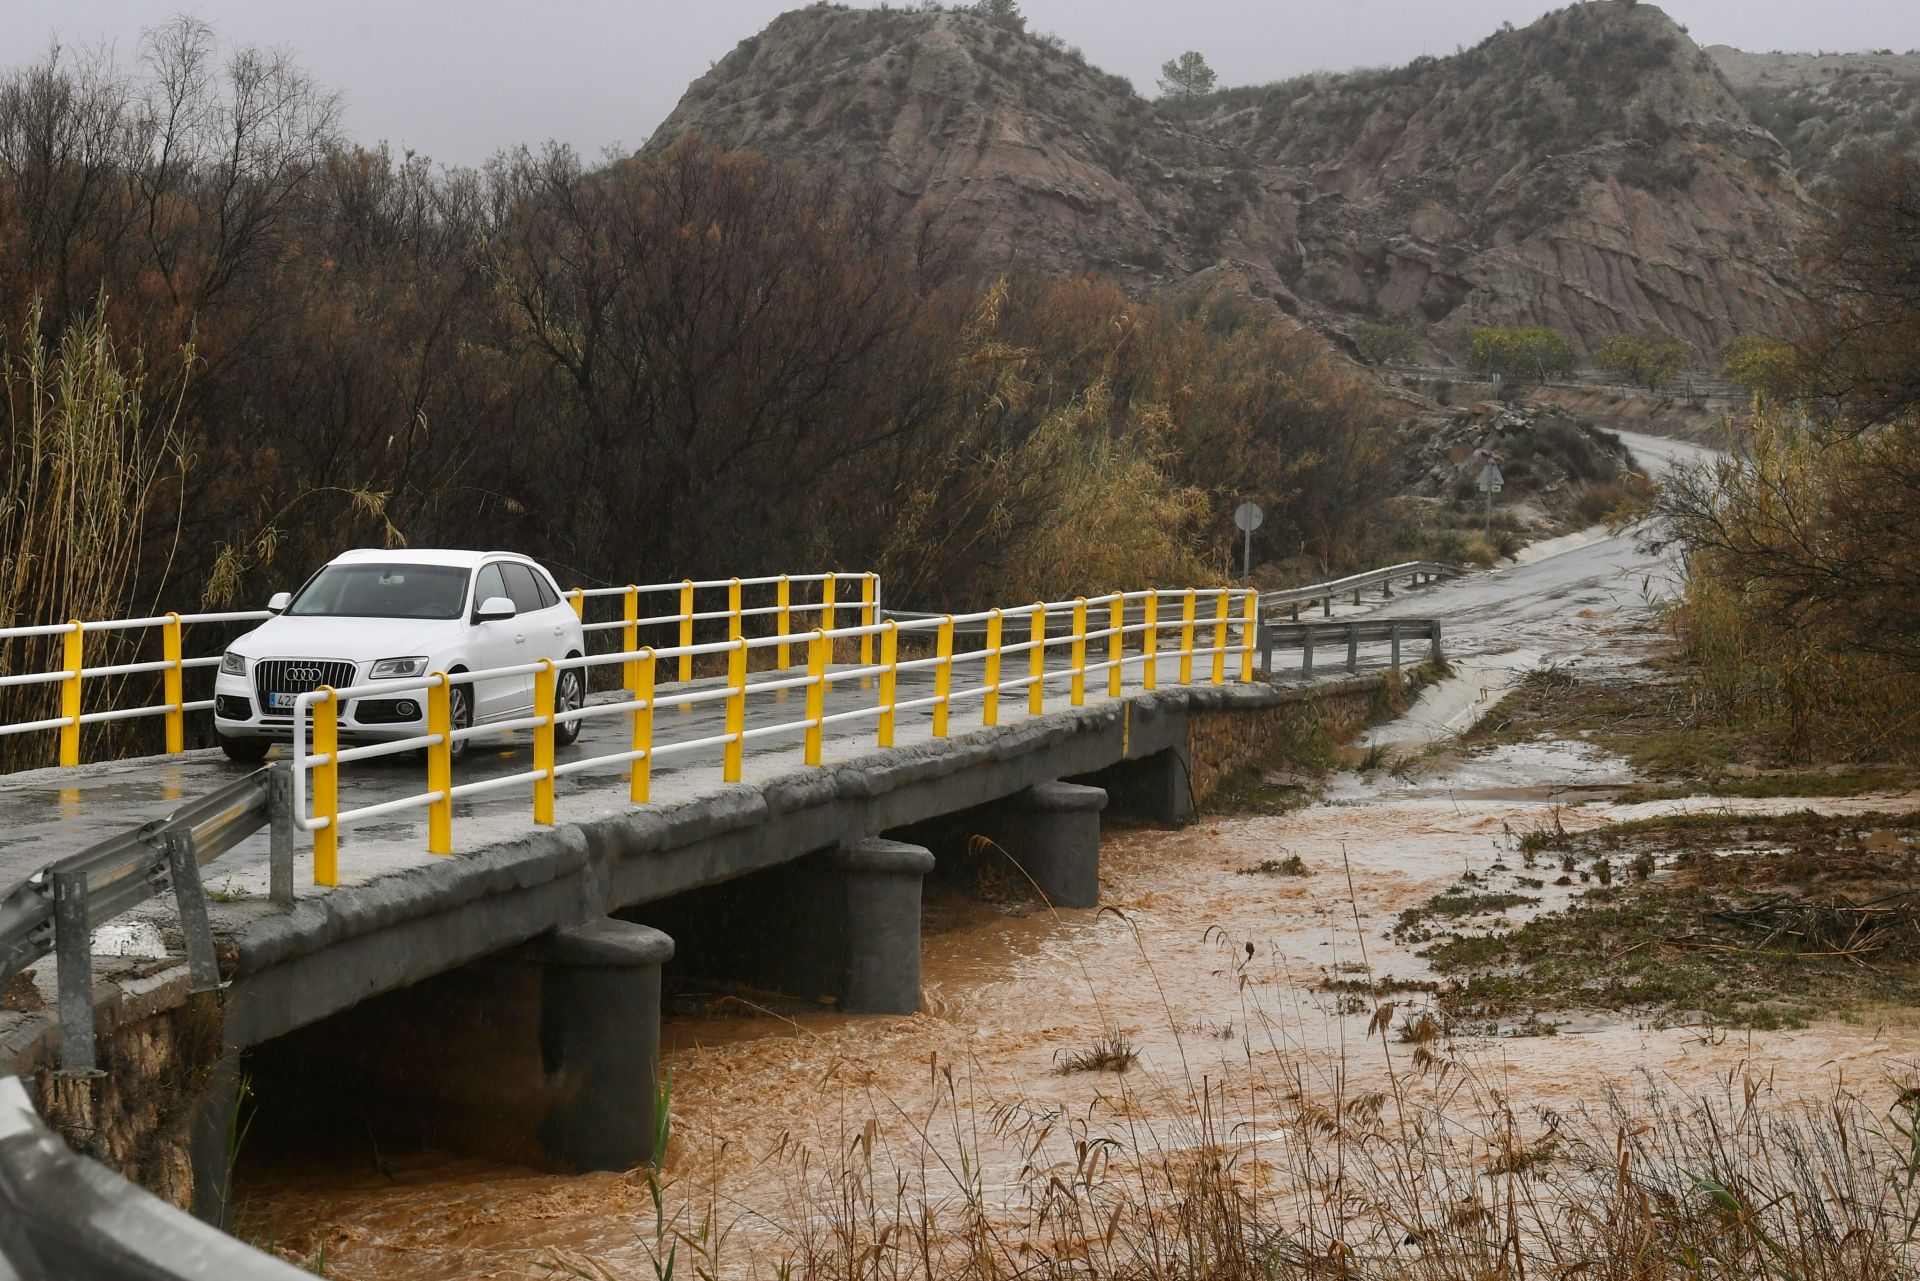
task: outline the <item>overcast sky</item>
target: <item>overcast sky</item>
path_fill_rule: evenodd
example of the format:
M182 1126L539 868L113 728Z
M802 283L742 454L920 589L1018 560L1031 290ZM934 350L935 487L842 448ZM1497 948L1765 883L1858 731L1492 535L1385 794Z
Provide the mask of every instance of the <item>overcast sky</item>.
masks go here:
M605 147L637 148L670 110L690 81L795 0L254 0L0 0L0 61L12 66L37 57L55 35L69 44L111 43L126 62L136 55L141 30L184 9L210 22L227 41L285 46L321 81L345 92L348 131L361 141L389 140L449 164L478 163L502 145L558 138L595 155ZM1259 83L1313 70L1396 63L1476 42L1507 19L1521 25L1558 4L1524 0L1024 0L1031 25L1080 46L1091 61L1151 94L1159 63L1185 48L1201 49L1226 84ZM1913 0L1668 0L1664 7L1702 43L1729 43L1751 50L1920 47L1920 4Z

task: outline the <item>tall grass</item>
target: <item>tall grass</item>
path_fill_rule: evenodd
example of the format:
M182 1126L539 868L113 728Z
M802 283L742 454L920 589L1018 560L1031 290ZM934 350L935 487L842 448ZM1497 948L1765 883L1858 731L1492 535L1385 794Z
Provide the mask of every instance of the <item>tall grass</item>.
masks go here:
M49 346L37 305L0 362L0 384L5 391L6 434L0 442L0 626L118 617L139 612L133 597L143 555L153 559L148 579L164 585L178 535L187 449L175 427L185 378L170 403L153 404L146 397L147 368L138 349L122 357L108 330L105 296ZM61 668L62 637L0 640L0 675ZM0 722L39 719L59 714L57 685L0 687ZM0 738L0 768L22 768L52 760L53 736L36 734ZM88 638L87 663L122 662L139 637L107 633ZM167 525L158 535L149 529L150 517ZM155 511L163 496L171 499L171 510Z

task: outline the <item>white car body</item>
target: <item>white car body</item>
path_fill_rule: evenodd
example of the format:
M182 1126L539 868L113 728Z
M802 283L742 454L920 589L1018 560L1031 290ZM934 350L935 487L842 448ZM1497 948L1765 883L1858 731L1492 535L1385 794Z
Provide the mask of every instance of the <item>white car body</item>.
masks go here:
M550 574L526 556L506 552L400 549L349 551L325 565L267 621L230 644L215 683L215 729L231 755L256 756L270 741L291 741L294 695L322 686L341 688L443 672L475 672L585 654L581 623ZM411 689L386 700L372 695L347 701L338 718L340 737L348 741L390 741L427 733L425 692ZM471 723L478 725L529 715L534 701L531 675L470 682ZM510 617L481 619L481 607L494 597L504 597L515 606ZM575 670L561 676L573 680L562 705L576 705L584 684ZM440 616L391 616L390 609L411 607Z

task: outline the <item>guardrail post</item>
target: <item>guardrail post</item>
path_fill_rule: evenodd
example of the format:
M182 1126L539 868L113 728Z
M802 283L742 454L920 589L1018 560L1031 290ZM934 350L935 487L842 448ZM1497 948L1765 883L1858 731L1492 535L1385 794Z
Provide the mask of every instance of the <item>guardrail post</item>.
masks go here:
M1323 617L1331 617L1331 603L1332 595L1330 593L1323 597Z
M1358 631L1359 627L1358 623L1348 623L1347 628L1347 646L1346 669L1349 673L1357 672Z
M647 804L650 795L651 747L654 714L653 707L656 673L653 647L646 647L636 661L635 700L642 704L631 712L631 750L644 753L630 762L630 800L636 804Z
M429 853L449 856L452 852L451 839L452 797L451 764L452 756L451 683L446 673L436 672L434 676L437 682L427 690L427 726L429 734L438 736L439 741L427 748L427 790L440 793L440 799L429 803Z
M1306 625L1302 639L1302 677L1311 677L1313 673L1316 630L1313 625Z
M1158 589L1150 589L1144 602L1143 663L1143 687L1150 691L1157 687L1158 617Z
M575 588L565 594L570 605L580 621L584 621L585 597L584 589Z
M783 573L778 577L776 585L776 630L778 635L784 636L790 634L791 626L790 618L791 588L789 576ZM782 641L776 648L776 660L778 669L782 671L791 670L791 644Z
M1087 602L1085 598L1077 598L1072 613L1072 642L1070 650L1071 671L1070 684L1070 704L1077 707L1084 705L1085 697L1086 644L1087 622Z
M1383 578L1382 583L1382 599L1391 599L1393 595L1391 589L1390 578Z
M326 821L314 831L314 884L332 888L338 885L338 849L340 842L338 819L338 701L332 687L322 686L312 708L312 739L315 758L323 763L312 766L314 817Z
M166 853L189 964L190 992L197 993L217 990L220 985L218 966L194 839L190 831L169 831L165 838Z
M1358 607L1362 602L1361 597L1361 588L1355 586L1353 604Z
M1397 678L1401 668L1401 625L1396 622L1390 625L1390 666Z
M1193 649L1194 645L1197 592L1190 588L1185 591L1182 611L1181 640L1179 667L1179 683L1184 685L1192 682Z
M1442 630L1440 621L1436 619L1431 622L1430 627L1431 642L1430 655L1431 661L1438 664L1444 661L1444 653L1442 645Z
M815 630L808 646L808 681L805 698L807 723L804 748L805 763L811 766L821 765L822 754L825 678L828 661L829 642L823 630Z
M1047 624L1045 602L1034 602L1031 617L1030 681L1028 695L1028 715L1035 716L1042 714L1044 706L1045 644Z
M885 624L881 636L881 671L879 683L879 702L880 710L877 734L877 746L887 748L894 746L897 663L898 623L890 619Z
M739 782L742 776L744 753L745 705L747 678L747 647L744 639L735 641L728 655L728 684L731 692L725 702L726 732L728 736L724 751L723 766L723 782Z
M69 674L62 683L62 716L65 720L61 727L59 745L60 765L75 766L80 763L80 739L82 706L81 673L83 666L84 633L81 620L73 619L65 636L63 666Z
M1297 600L1291 603L1291 621L1298 624L1300 617L1300 605Z
M1109 646L1108 697L1117 699L1122 691L1123 672L1125 651L1124 647L1125 607L1124 594L1116 592L1109 608Z
M693 645L694 627L693 617L694 609L694 586L691 579L683 579L681 584L680 607L679 646L685 648ZM691 681L693 673L693 655L683 653L678 660L678 680L682 682ZM682 704L683 713L690 711L690 706Z
M170 611L162 630L163 658L169 665L163 673L163 698L169 709L165 715L165 746L169 755L184 751L184 719L182 626L178 612Z
M544 658L534 676L534 714L540 721L534 728L534 767L536 774L533 786L534 820L537 824L550 825L554 823L554 792L556 679L552 660Z
M637 622L639 615L639 592L635 585L629 584L624 595L623 610L624 622L622 648L625 653L632 654L640 648ZM636 660L629 659L623 664L624 674L623 687L629 691L633 690L636 677ZM587 674L583 670L582 679L584 684Z
M876 576L870 573L863 575L861 585L861 626L866 629L874 625L877 611L876 594ZM860 663L863 667L873 665L873 635L865 632L860 639Z
M936 701L933 705L933 737L947 738L951 694L953 645L955 624L952 615L945 615L938 629L936 654L939 661L935 667Z
M836 574L830 573L825 576L822 584L821 613L820 625L823 630L831 631L835 628Z
M95 1071L96 1061L93 1017L91 931L88 907L88 886L86 873L52 870L47 873L53 899L57 972L57 1005L61 1030L60 1059L61 1072L85 1073Z
M738 576L729 580L728 591L728 640L740 640L743 635L742 600L742 585Z
M1243 646L1240 669L1240 680L1244 683L1253 681L1255 672L1254 652L1258 640L1259 626L1259 593L1250 591L1245 598L1243 613L1242 642Z
M293 780L290 764L278 763L271 767L268 780L269 806L270 901L282 907L291 907L294 899L293 875L295 834L293 803Z
M1217 595L1215 623L1212 648L1211 683L1217 685L1225 684L1226 655L1231 607L1231 590L1222 588Z
M986 650L984 681L986 689L983 700L983 725L994 726L998 724L1002 655L1003 618L1001 609L995 608L989 611L986 627Z

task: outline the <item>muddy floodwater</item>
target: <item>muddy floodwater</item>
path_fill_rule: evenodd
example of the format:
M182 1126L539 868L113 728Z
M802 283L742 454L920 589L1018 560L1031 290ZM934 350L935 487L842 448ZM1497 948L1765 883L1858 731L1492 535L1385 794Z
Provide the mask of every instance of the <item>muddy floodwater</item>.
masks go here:
M1306 1091L1359 1092L1405 1069L1410 1046L1368 1032L1372 1005L1325 989L1329 979L1428 977L1426 962L1387 934L1394 917L1473 872L1496 884L1518 860L1514 840L1568 800L1627 781L1622 765L1584 744L1550 743L1498 749L1406 780L1341 776L1324 801L1283 816L1205 821L1184 831L1112 830L1103 842L1103 910L1055 913L999 907L953 886L928 893L924 1011L912 1017L851 1017L722 1003L667 1020L665 1062L673 1083L669 1197L692 1198L711 1223L706 1244L725 1273L766 1276L821 1213L819 1198L855 1150L860 1169L911 1198L949 1199L964 1181L1007 1196L1061 1136L1117 1134L1134 1144L1176 1149L1199 1132L1200 1099L1255 1135L1276 1106L1270 1082L1287 1079ZM239 1232L306 1261L323 1252L327 1275L348 1278L651 1276L652 1202L639 1175L566 1177L437 1155L371 1155L306 1165L283 1155L242 1163ZM1840 1084L1870 1087L1920 1060L1920 1024L1910 1008L1792 1030L1747 1033L1583 1015L1549 1035L1453 1037L1445 1051L1458 1066L1446 1107L1472 1109L1494 1099L1533 1109L1572 1109L1614 1085L1664 1084L1683 1097L1745 1088L1784 1098L1821 1096ZM1727 801L1570 805L1559 814L1569 830ZM1062 1062L1119 1032L1140 1052L1130 1072L1061 1073ZM1916 808L1909 795L1812 803L1834 812ZM1805 801L1738 802L1756 814L1807 807ZM1304 876L1249 871L1298 856ZM1539 910L1551 910L1576 891L1547 888Z

